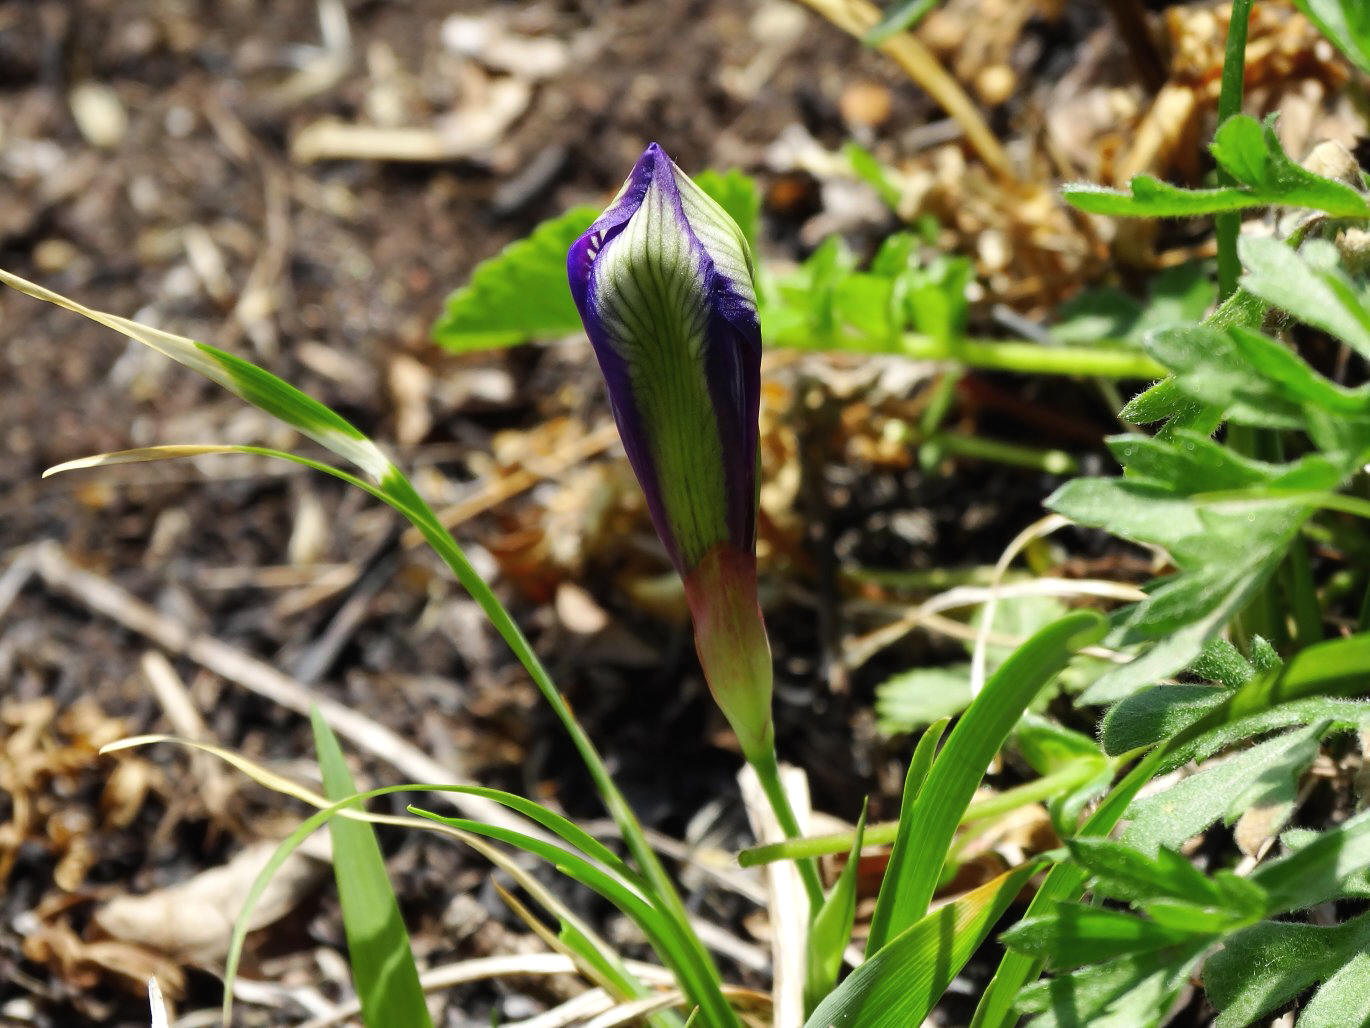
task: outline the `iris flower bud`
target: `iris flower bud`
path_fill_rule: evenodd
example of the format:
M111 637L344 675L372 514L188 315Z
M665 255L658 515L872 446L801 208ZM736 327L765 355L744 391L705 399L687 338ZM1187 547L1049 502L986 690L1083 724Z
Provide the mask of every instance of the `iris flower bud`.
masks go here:
M643 489L653 523L684 583L695 626L696 646L712 692L737 734L747 759L771 753L771 659L757 601L755 548L761 341L750 249L738 225L654 143L648 146L613 202L568 251L570 288L606 382L611 406L628 458Z

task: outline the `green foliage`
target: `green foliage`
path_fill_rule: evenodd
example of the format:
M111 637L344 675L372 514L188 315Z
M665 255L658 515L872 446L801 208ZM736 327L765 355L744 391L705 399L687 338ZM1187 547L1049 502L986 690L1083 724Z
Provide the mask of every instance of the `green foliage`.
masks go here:
M1361 815L1326 833L1293 833L1285 838L1286 855L1243 879L1222 868L1204 876L1174 850L1213 822L1258 811L1263 832L1274 833L1289 816L1299 779L1327 735L1370 725L1370 704L1340 700L1337 695L1364 693L1370 680L1370 637L1359 635L1312 645L1282 664L1258 641L1249 662L1225 644L1212 644L1193 664L1221 683L1214 686L1158 686L1116 705L1105 724L1104 741L1109 749L1155 744L1156 748L1135 777L1138 785L1159 771L1191 759L1202 759L1253 736L1292 726L1294 730L1273 736L1127 806L1128 828L1117 843L1077 836L1069 841L1072 862L1054 869L1027 918L1004 937L1019 954L1004 963L1024 979L1042 964L1074 971L1023 991L1019 1007L1038 1025L1090 1023L1158 1024L1194 966L1218 945L1236 945L1284 930L1268 920L1341 897L1364 895L1370 856L1370 815ZM1219 987L1210 987L1209 998L1224 1011L1220 1024L1244 1025L1339 969L1340 959L1305 969L1289 989L1249 959L1235 956L1224 963L1218 950ZM1357 1024L1360 978L1354 968L1342 978L1348 997L1319 994L1316 1016ZM1132 905L1133 913L1107 908L1105 918L1064 900L1088 879L1096 897ZM994 1010L1005 1011L1001 997L994 998ZM988 1016L976 1024L1003 1024Z
M905 232L889 236L868 268L859 270L856 259L839 237L828 238L797 271L774 278L760 267L760 310L765 340L772 346L894 354L962 362L970 366L1057 374L1150 378L1160 371L1153 361L1116 343L1047 348L1033 344L965 339L969 310L966 293L974 272L971 260L934 253L919 233ZM437 343L462 352L578 334L581 324L565 286L565 252L596 216L594 208L580 207L548 221L475 269L469 283L453 292L432 332ZM703 171L693 179L738 222L755 254L760 194L753 180L735 169L725 173ZM847 152L855 173L873 185L888 204L898 205L898 189L871 153L853 145Z
M1131 822L1122 840L1144 852L1154 852L1160 846L1177 847L1219 819L1230 825L1249 808L1260 807L1270 811L1271 821L1282 825L1292 805L1297 780L1317 754L1321 739L1331 725L1325 720L1296 731L1270 739L1184 779L1165 790L1135 802L1129 811Z
M1041 630L1015 651L990 679L959 721L934 761L913 803L902 808L899 838L890 859L901 871L885 877L868 941L867 954L873 957L885 943L924 916L938 879L955 831L988 765L1036 694L1063 668L1073 653L1096 639L1102 626L1098 616L1090 612L1075 612Z
M1147 300L1142 302L1117 289L1107 288L1085 290L1061 306L1050 335L1053 342L1064 345L1087 345L1101 339L1113 339L1128 342L1139 346L1148 332L1171 325L1190 323L1202 319L1216 299L1216 289L1211 278L1201 264L1187 263L1163 270L1149 282Z
M1033 1026L1106 1023L1158 1024L1193 968L1210 952L1202 974L1209 998L1221 1012L1217 1024L1225 1028L1241 1028L1270 1013L1320 981L1327 983L1313 1000L1311 1024L1362 1024L1365 1010L1365 970L1359 958L1370 940L1370 914L1334 927L1270 920L1344 894L1350 878L1370 860L1370 814L1361 814L1244 879L1224 870L1206 877L1175 851L1160 847L1151 858L1140 854L1126 841L1074 840L1071 854L1088 872L1096 898L1128 904L1133 910L1055 902L1043 915L1027 917L1003 936L1007 945L1054 967L1077 970L1024 990L1019 1007L1035 1015Z
M332 845L334 874L342 908L351 972L362 1009L363 1022L370 1028L399 1023L420 1028L431 1023L406 930L371 825L339 817L329 822ZM332 801L346 800L357 792L336 737L316 708L310 715L325 795Z
M970 703L970 663L963 662L941 667L916 668L894 675L876 686L876 710L878 727L889 734L919 729L942 717L958 714ZM1056 598L1029 595L1001 597L994 607L993 633L1005 636L1026 638L1067 613L1066 605ZM1034 699L1031 709L1040 710L1061 690L1079 692L1093 682L1107 666L1097 658L1077 654L1055 683L1059 688L1045 690ZM989 645L986 649L986 671L994 671L1013 651L1012 647ZM983 621L983 608L971 621L978 625ZM973 645L968 642L965 647L969 653Z
M1217 1028L1242 1028L1280 1007L1313 986L1326 983L1310 1003L1313 1021L1349 1026L1363 1024L1370 1013L1366 998L1369 994L1370 914L1334 926L1264 921L1229 937L1205 965L1204 980L1208 996L1222 1012L1216 1023ZM1308 1024L1307 1008L1297 1024ZM1259 974L1251 974L1253 966L1261 969Z
M1008 1025L1018 1010L1035 1025L1161 1025L1182 988L1200 967L1223 1026L1246 1025L1322 983L1304 1014L1308 1024L1365 1024L1367 987L1360 920L1328 928L1275 919L1370 890L1370 818L1363 814L1328 832L1286 834L1283 855L1242 879L1220 864L1204 875L1177 848L1215 824L1249 816L1267 838L1291 818L1305 774L1328 738L1365 729L1370 716L1370 635L1320 641L1323 618L1300 535L1329 506L1360 510L1337 495L1354 484L1370 452L1370 389L1333 382L1269 330L1292 318L1364 355L1370 339L1366 284L1342 266L1332 246L1312 238L1299 247L1255 237L1241 241L1238 251L1246 271L1237 294L1201 324L1191 315L1152 325L1140 342L1172 374L1131 404L1124 416L1165 423L1154 436L1132 433L1109 440L1124 477L1068 482L1047 504L1072 519L1166 551L1175 571L1149 585L1147 599L1116 614L1105 644L1135 653L1135 660L1102 676L1081 699L1110 704L1100 735L1107 754L1152 751L1068 842L1070 858L1052 870L1024 920L1003 936L1010 949L975 1015L976 1028ZM1131 795L1155 775L1193 760L1208 761L1198 771L1138 800ZM1240 167L1234 154L1251 139L1239 135L1218 152L1246 184L1279 179L1275 171ZM1116 843L1095 838L1125 816L1128 826ZM1266 627L1237 633L1241 649L1220 635L1248 622ZM1059 973L1014 994L1045 966ZM1300 604L1309 612L1297 627L1289 623ZM1086 888L1094 894L1092 906L1077 902ZM1189 681L1155 684L1179 672ZM1210 434L1226 422L1224 441ZM1105 330L1127 330L1120 319Z
M875 46L898 33L912 28L937 5L938 0L893 0L879 22L866 34L865 41L868 45Z
M1314 22L1321 32L1337 46L1348 59L1363 71L1370 72L1370 8L1360 0L1294 0L1295 6Z
M1063 190L1066 200L1081 210L1096 214L1135 217L1189 217L1277 204L1299 206L1341 217L1370 217L1370 201L1352 186L1309 172L1288 157L1275 134L1272 120L1262 124L1243 114L1228 118L1218 130L1210 149L1220 169L1230 175L1235 184L1214 188L1190 190L1168 184L1146 174L1133 177L1128 192L1087 184L1075 184Z
M580 206L537 226L529 236L514 242L475 268L468 284L449 295L443 314L433 327L433 339L442 346L459 352L511 345L536 339L550 339L579 332L580 318L566 286L566 255L573 242L588 229L599 212L594 207Z
M1179 573L1154 585L1147 599L1119 617L1108 643L1121 648L1145 646L1137 660L1105 675L1083 695L1086 702L1113 702L1189 664L1270 581L1305 523L1323 502L1322 495L1343 488L1370 452L1370 390L1345 388L1325 378L1284 344L1247 326L1178 325L1153 331L1145 338L1146 351L1171 370L1166 402L1151 412L1179 416L1182 407L1167 398L1180 395L1235 425L1304 433L1324 451L1285 461L1263 461L1235 452L1202 434L1175 427L1154 437L1124 435L1109 441L1126 474L1119 480L1075 480L1048 499L1048 506L1082 524L1093 525L1138 542L1165 547ZM1313 326L1336 333L1352 347L1370 346L1370 316L1362 290L1338 267L1328 247L1311 240L1300 253L1273 241L1244 240L1240 251L1249 268L1241 283L1246 292Z
M917 729L943 718L959 714L970 702L970 666L968 662L943 667L917 668L899 673L879 684L876 689L876 708L877 722L881 731L892 734Z
M804 1028L901 1028L921 1024L957 973L970 958L1038 866L1030 862L926 914L894 938L860 966L820 1004L807 1021Z
M855 918L857 874L866 821L866 810L864 805L857 823L847 861L823 904L814 915L811 923L806 954L805 1008L811 1011L833 989L841 969L844 951L850 942Z

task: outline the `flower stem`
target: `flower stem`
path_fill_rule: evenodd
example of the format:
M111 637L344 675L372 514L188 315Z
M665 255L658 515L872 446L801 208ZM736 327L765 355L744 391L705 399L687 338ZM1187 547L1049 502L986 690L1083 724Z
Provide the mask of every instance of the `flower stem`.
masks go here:
M1068 764L1042 777L972 802L960 818L962 826L992 819L1035 802L1043 802L1079 786L1097 775L1110 763L1117 765L1117 760L1106 761L1102 758L1086 757ZM854 832L817 836L807 836L796 840L756 847L740 852L738 862L744 867L757 866L777 860L810 858L831 854L849 852L853 843ZM862 843L867 846L891 845L895 840L899 826L897 820L867 825Z
M791 840L798 840L802 835L796 815L781 781L779 767L774 747L761 756L751 761L766 796L785 835ZM824 894L816 863L812 858L800 858L796 862L810 905L810 917L814 916L823 904Z
M1245 53L1249 20L1254 0L1234 0L1231 9L1222 73L1217 115L1219 125L1241 110L1244 82ZM1214 215L1217 246L1219 289L1219 300L1225 300L1236 291L1240 268L1236 248L1241 222L1240 212L1225 212ZM1230 182L1230 176L1220 172L1220 180L1226 183Z
M806 328L774 332L769 338L771 345L807 349L848 350L869 353L892 353L914 359L944 361L969 367L1027 374L1060 375L1117 379L1156 379L1164 376L1168 371L1148 355L1120 340L1101 340L1090 346L1056 346L1030 342L976 338L945 340L915 332L903 333L894 347L883 337L842 333L830 338L818 338Z

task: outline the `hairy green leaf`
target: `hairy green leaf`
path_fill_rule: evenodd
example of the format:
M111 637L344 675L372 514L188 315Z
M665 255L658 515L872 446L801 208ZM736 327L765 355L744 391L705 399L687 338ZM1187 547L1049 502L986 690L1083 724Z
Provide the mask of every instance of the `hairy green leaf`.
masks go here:
M1328 981L1349 961L1370 951L1370 915L1364 915L1335 926L1265 921L1247 928L1226 939L1221 949L1207 960L1203 977L1208 997L1221 1012L1215 1028L1243 1028L1284 1005L1315 983ZM1347 1027L1362 1023L1352 1018L1336 1022ZM1324 1005L1334 1002L1330 996Z
M1345 963L1328 978L1303 1008L1294 1028L1341 1028L1370 1025L1370 950L1363 950L1349 956Z
M1292 853L1257 869L1251 880L1269 893L1271 913L1280 913L1312 906L1343 894L1349 883L1361 881L1370 865L1370 811L1363 811L1336 828L1321 833Z
M1208 943L1207 936L1185 946L1120 957L1109 962L1036 983L1021 991L1017 1009L1033 1016L1028 1023L1029 1028L1149 1028L1162 1024L1181 988L1187 984L1190 973ZM1001 1025L1009 1023L1007 1018L995 1022Z
M1237 185L1191 190L1170 185L1145 174L1132 178L1129 192L1083 183L1069 185L1062 191L1067 201L1084 211L1098 214L1135 217L1182 217L1203 215L1276 204L1306 207L1341 217L1370 217L1370 202L1352 186L1308 172L1286 155L1270 123L1264 125L1243 114L1228 118L1218 129L1211 149L1220 167L1236 180Z
M1276 239L1266 237L1244 237L1239 242L1238 251L1246 271L1242 278L1243 288L1301 321L1321 329L1344 341L1364 357L1370 357L1370 313L1357 286L1340 266L1340 259L1335 246L1323 240L1309 240L1298 252Z
M1227 690L1210 686L1175 684L1145 688L1121 700L1109 710L1102 722L1100 738L1107 755L1118 755L1142 746L1148 746L1173 737L1182 730L1196 723L1230 694Z
M1264 891L1249 881L1222 870L1211 879L1196 869L1187 858L1163 846L1150 856L1124 843L1095 837L1079 837L1068 842L1072 856L1094 876L1094 893L1135 902L1158 897L1167 897L1200 907L1217 908L1245 918L1261 916L1267 910L1267 899Z
M1151 854L1163 846L1176 848L1220 818L1232 821L1248 807L1267 803L1288 804L1294 780L1316 756L1320 740L1330 725L1324 721L1260 744L1186 778L1162 791L1137 801L1129 809L1130 823L1121 841Z
M1060 902L1049 908L1045 914L1020 921L1000 936L1005 945L1043 960L1048 968L1072 969L1129 955L1135 955L1169 948L1188 941L1199 932L1163 925L1124 912L1069 902Z

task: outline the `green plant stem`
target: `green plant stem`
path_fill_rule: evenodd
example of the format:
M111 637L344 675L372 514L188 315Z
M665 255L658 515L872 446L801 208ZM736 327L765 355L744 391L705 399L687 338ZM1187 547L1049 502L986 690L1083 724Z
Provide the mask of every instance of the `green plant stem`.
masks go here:
M929 401L922 414L919 424L920 433L924 436L930 436L938 431L951 409L956 397L956 389L962 376L960 370L952 369L942 374L932 386Z
M1233 0L1224 57L1217 114L1219 126L1241 110L1244 85L1245 54L1249 20L1254 0ZM1241 221L1240 212L1224 212L1214 216L1217 247L1219 299L1224 300L1236 291L1240 268L1236 247ZM1231 184L1230 176L1222 174L1219 179L1225 184Z
M977 459L1059 475L1076 474L1078 467L1075 458L1065 451L1054 449L1041 449L989 439L965 433L946 431L930 436L925 444L938 447L947 454Z
M383 484L406 506L410 519L475 600L533 680L537 688L565 728L634 859L678 927L695 960L707 971L707 994L690 997L699 1004L707 1024L733 1028L741 1023L721 992L721 977L710 955L690 925L688 915L673 882L645 837L645 833L633 810L612 779L602 759L513 618L467 560L465 554L409 482L403 478Z
M1042 777L974 802L968 806L959 823L964 825L996 817L1032 803L1045 801L1083 784L1101 771L1099 760L1089 759L1072 762ZM837 833L823 836L810 836L748 849L739 854L739 863L746 868L784 859L810 859L825 855L849 852L853 841L852 833ZM889 845L895 841L899 822L883 822L866 827L862 845L870 846Z
M1303 536L1296 536L1291 542L1282 570L1283 584L1295 626L1295 639L1299 649L1313 644L1323 639L1322 609L1318 599L1307 548Z
M1097 377L1119 379L1155 379L1167 375L1166 369L1148 356L1117 341L1103 340L1090 347L1045 345L1034 343L976 338L947 341L917 333L903 333L894 352L915 359L948 361L976 368L1023 373ZM889 345L883 338L863 337L817 342L805 328L797 332L776 334L771 340L772 345L787 346L801 349L848 348L871 352L889 352Z
M773 748L767 755L751 763L764 792L784 833L792 840L799 840L802 834L794 811L780 777L779 765ZM797 865L810 905L810 916L817 913L823 904L824 894L816 863L810 856L797 859ZM848 850L852 843L848 840Z

